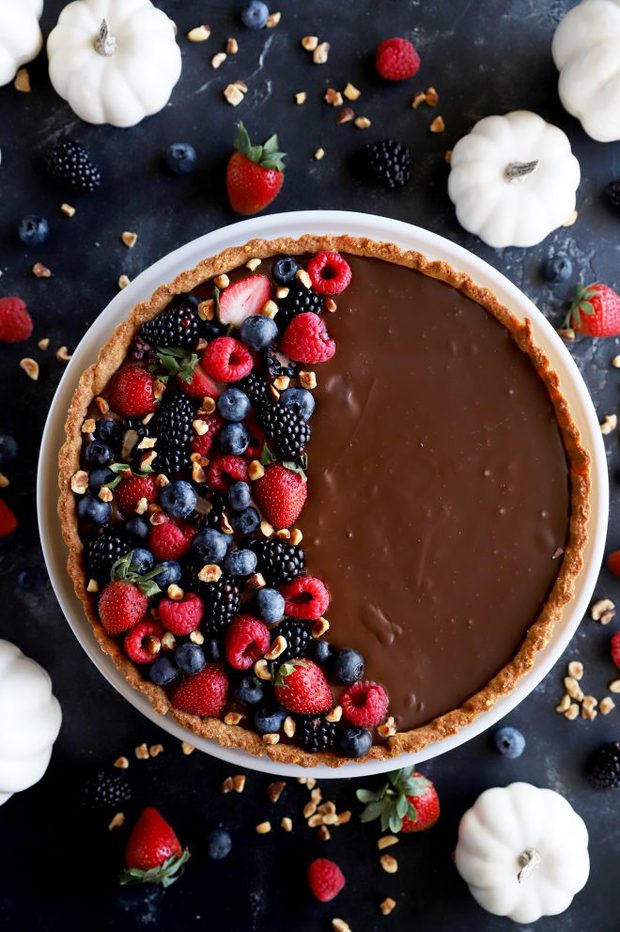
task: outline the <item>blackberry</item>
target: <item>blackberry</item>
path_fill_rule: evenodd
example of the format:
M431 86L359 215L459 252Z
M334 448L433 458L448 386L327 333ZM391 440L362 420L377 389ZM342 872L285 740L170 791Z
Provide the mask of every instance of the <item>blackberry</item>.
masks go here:
M592 757L589 767L589 779L593 786L600 789L616 788L620 786L620 741L615 741L603 745Z
M311 435L311 429L297 410L291 407L285 407L274 404L261 404L257 410L257 422L268 440L273 441L273 451L276 457L283 460L295 459L303 454Z
M157 438L157 452L156 467L158 473L162 473L171 478L182 471L191 469L190 446L193 436L192 422L195 416L193 407L188 397L180 394L170 394L166 392L158 408L157 413L154 419L154 434Z
M140 439L153 436L151 424L152 424L152 418L148 423L144 424L142 418L138 417L128 417L123 420L122 425L124 431L133 430L137 433Z
M280 635L286 639L287 643L287 649L278 657L278 662L282 662L295 658L304 657L311 638L311 628L308 622L291 618L287 618L277 625L272 632L273 637Z
M335 744L336 738L336 724L328 721L322 716L314 717L303 717L298 720L298 726L296 732L296 737L301 746L312 753L314 753L331 748Z
M250 548L257 554L257 572L262 574L269 586L277 585L284 582L292 581L305 573L305 555L302 549L279 539L260 539L250 542Z
M188 520L194 525L200 528L213 528L219 530L222 516L227 506L227 501L225 496L221 493L205 485L201 490L201 497L211 503L211 508L208 513L196 510L191 515Z
M140 330L140 335L143 340L152 345L160 347L195 348L199 338L199 318L193 301L185 299L163 311L153 319L143 324Z
M266 368L271 379L281 376L288 376L292 378L296 376L299 370L299 364L292 362L285 364L281 361L287 357L281 357L272 345L266 349L264 356Z
M620 210L620 178L608 184L605 188L605 195L610 205L616 209Z
M357 173L366 181L380 185L391 190L404 185L411 179L410 171L411 155L409 149L404 145L393 139L385 139L373 144L368 144L358 151L355 156L355 165Z
M237 382L235 387L239 387L248 397L255 407L262 403L268 403L271 399L268 383L264 377L253 371L246 377Z
M231 622L234 616L238 613L240 605L240 592L238 587L230 577L223 575L216 583L200 583L200 593L204 604L203 629L208 636L216 635Z
M54 179L63 183L74 192L90 192L98 188L101 182L101 177L98 168L92 163L85 147L81 144L73 140L67 140L51 148L47 154L47 168L50 174Z
M111 568L118 559L127 553L130 548L122 532L112 527L108 527L87 540L84 549L84 562L88 576L95 579L99 582L109 581Z
M128 802L131 798L131 790L125 777L118 773L110 773L106 771L101 771L86 781L83 793L84 802L90 809L100 809L116 807Z
M324 298L312 290L299 283L295 283L290 286L288 295L278 301L278 312L274 319L280 332L282 334L292 319L299 314L305 312L310 312L321 314L324 304Z

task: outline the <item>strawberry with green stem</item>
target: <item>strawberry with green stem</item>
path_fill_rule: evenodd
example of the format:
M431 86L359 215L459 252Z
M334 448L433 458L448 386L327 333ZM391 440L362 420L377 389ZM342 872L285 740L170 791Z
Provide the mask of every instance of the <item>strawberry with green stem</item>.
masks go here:
M285 153L279 151L278 137L274 134L261 146L253 146L243 123L238 122L234 142L234 152L229 159L226 172L226 181L228 196L232 209L238 213L246 215L254 214L262 210L273 201L281 189L284 179L284 163Z
M620 335L620 295L608 286L600 282L594 282L587 286L579 285L576 296L565 319L565 326L571 328L584 335L592 337L608 337Z
M173 829L154 807L147 807L143 811L131 832L127 842L125 857L126 867L119 879L120 885L132 885L148 883L160 884L165 888L175 882L182 874L186 863L190 856L188 849L183 849Z
M406 767L388 774L388 783L376 792L364 789L357 790L356 797L366 806L360 816L362 823L380 819L382 831L389 830L394 833L423 831L433 826L438 820L440 813L439 799L432 782L411 767Z

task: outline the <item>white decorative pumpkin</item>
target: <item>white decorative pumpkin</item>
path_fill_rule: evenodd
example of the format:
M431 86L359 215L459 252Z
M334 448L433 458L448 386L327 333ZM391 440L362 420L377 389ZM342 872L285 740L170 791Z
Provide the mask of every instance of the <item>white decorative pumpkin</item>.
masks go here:
M59 731L61 722L60 705L51 690L51 681L46 671L34 661L26 656L13 644L0 638L0 806L14 793L25 789L39 781L47 769L53 745Z
M531 111L515 111L502 116L489 116L479 121L468 135L458 141L452 152L448 191L456 207L457 218L465 229L476 234L489 245L498 248L511 246L528 247L537 244L556 228L568 220L575 209L576 192L580 179L579 163L572 153L568 137L560 130Z
M14 78L18 68L34 59L39 53L42 47L42 38L39 22L43 8L43 0L0 0L0 86L6 85Z
M490 913L511 918L515 922L530 923L543 916L559 914L568 908L575 894L583 888L589 875L588 834L585 824L564 797L554 791L519 782L503 788L492 788L482 793L461 819L455 858L457 868L477 902Z
M134 126L144 118L161 110L168 101L181 72L181 53L175 37L174 25L164 12L154 7L150 0L75 0L62 10L58 22L48 38L49 75L54 88L81 119L94 124L108 123L118 127Z
M563 105L567 111L578 118L587 134L597 141L606 142L620 140L620 0L584 0L570 10L559 24L553 37L552 52L555 63L560 72L559 83L559 94Z

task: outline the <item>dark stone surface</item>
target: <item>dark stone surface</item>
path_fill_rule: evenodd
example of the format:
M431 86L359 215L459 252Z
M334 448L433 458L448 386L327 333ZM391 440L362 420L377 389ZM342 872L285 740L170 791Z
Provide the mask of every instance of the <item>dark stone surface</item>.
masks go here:
M214 29L209 43L194 46L182 40L184 71L168 109L131 130L87 126L77 120L48 84L44 54L31 68L33 93L21 96L10 85L0 90L2 138L0 253L1 294L22 294L33 311L37 335L72 348L115 292L119 273L133 275L178 245L234 219L226 205L222 174L236 118L242 117L258 138L277 130L290 159L285 186L273 210L322 207L362 209L416 222L462 243L508 274L557 323L572 286L545 287L539 271L544 257L559 250L573 257L576 280L602 279L618 287L618 218L601 202L602 187L618 173L619 144L597 145L559 106L550 37L569 0L485 0L421 2L283 3L283 20L276 30L250 34L239 24L235 4L207 4L193 0L164 0L159 4L177 21L180 35L206 18ZM182 756L178 743L147 722L112 690L85 657L57 608L43 566L36 532L34 482L40 434L61 369L52 352L39 352L34 339L26 346L4 346L0 428L16 434L22 451L4 496L19 515L20 530L0 543L0 631L49 669L64 712L63 727L45 780L0 809L1 842L0 924L4 930L207 928L237 932L328 929L333 915L347 919L355 932L383 929L501 932L509 923L481 912L457 875L451 859L459 817L483 788L522 779L562 791L585 818L591 834L592 873L588 886L565 915L539 922L540 932L611 932L619 927L620 887L616 881L620 823L615 793L597 793L584 781L584 763L593 747L618 736L617 712L593 722L566 723L554 713L566 661L579 656L586 664L587 689L601 697L614 673L607 647L611 630L586 619L559 665L510 718L529 740L524 756L513 763L498 757L486 734L423 768L436 782L444 806L441 822L431 833L404 838L397 850L401 870L391 877L379 869L375 829L352 821L324 845L301 824L305 789L292 783L275 808L266 801L267 777L249 774L245 795L220 795L218 787L230 769L203 755ZM530 108L566 129L582 166L578 223L555 233L536 249L493 251L459 229L447 196L443 153L483 115ZM148 802L160 806L195 852L184 879L168 891L120 891L113 885L126 832L107 833L108 814L88 819L78 805L85 775L111 763L121 752L130 755L134 801L125 808L129 822ZM414 149L413 179L407 190L394 194L360 188L350 177L346 159L360 143L394 134ZM39 162L46 147L70 134L88 144L106 176L102 190L91 197L67 198L42 175ZM379 40L399 33L414 39L424 61L419 77L404 85L384 87L372 73L372 52ZM601 415L617 410L617 374L609 365L618 341L581 342L572 347ZM308 859L324 852L341 863L349 882L335 904L319 905L307 894L303 874ZM326 85L343 86L349 79L364 90L358 109L374 120L369 132L334 124L335 113L320 100ZM195 175L178 180L161 169L162 148L181 139L195 144L201 165ZM49 243L35 250L22 248L15 233L19 218L30 211L47 215L53 226ZM408 109L412 91L436 85L447 129L442 136L427 132L434 111ZM207 861L205 833L220 824L232 831L233 851L224 862ZM333 44L328 64L313 67L298 38L314 32ZM357 812L353 780L324 784L325 797ZM222 87L238 77L248 81L248 97L235 112L222 100ZM270 816L275 826L283 814L294 815L296 832L255 836L254 824ZM208 61L231 34L240 40L239 55L214 72ZM165 753L148 763L134 760L132 749L142 742L164 742ZM31 383L16 365L28 351L41 361L40 382ZM620 598L620 586L603 570L597 594ZM42 22L47 35L63 3L48 0ZM49 265L55 276L40 281L29 273L35 259ZM392 894L399 906L388 920L379 915L378 902ZM129 252L118 239L124 229L139 231L138 245ZM62 199L75 202L79 210L71 221L57 212ZM619 497L613 495L610 547L620 544L614 523ZM615 435L607 439L613 473L618 464ZM307 89L308 104L296 108L291 95ZM311 160L319 144L327 151L323 162Z

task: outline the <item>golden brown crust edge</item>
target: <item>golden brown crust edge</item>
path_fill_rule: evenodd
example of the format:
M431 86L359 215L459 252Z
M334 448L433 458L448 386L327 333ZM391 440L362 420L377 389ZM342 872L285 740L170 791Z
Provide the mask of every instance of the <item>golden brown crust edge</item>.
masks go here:
M294 745L265 746L259 735L239 726L229 726L219 719L200 717L172 709L164 690L145 680L113 639L106 634L97 617L87 591L82 558L83 545L78 535L74 496L70 488L70 478L79 467L82 422L91 400L100 393L123 361L138 327L161 311L175 294L190 291L203 281L240 266L251 258L264 258L283 253L295 255L327 249L377 258L413 269L451 285L492 313L512 334L520 348L527 353L551 396L564 441L570 466L571 486L571 514L569 538L558 577L539 617L533 622L517 654L488 684L457 709L451 711L418 728L395 735L384 745L375 745L363 760L387 760L403 753L419 752L429 745L454 733L494 706L498 699L512 691L520 678L531 670L538 652L547 644L563 608L574 595L574 582L582 566L590 508L590 455L581 443L580 434L559 387L559 379L545 353L534 342L530 320L521 323L488 289L478 286L467 274L457 272L444 262L430 261L418 252L404 250L394 244L347 236L307 235L298 239L252 240L242 246L229 248L179 275L174 281L157 289L150 299L136 306L128 319L116 328L109 342L100 350L97 361L83 373L74 394L65 425L66 439L59 453L59 514L63 536L69 551L67 569L101 649L109 655L130 684L145 694L158 714L171 713L178 722L199 736L212 740L225 747L241 749L253 755L266 755L278 762L310 766L322 764L337 767L352 761L332 753L311 754Z

